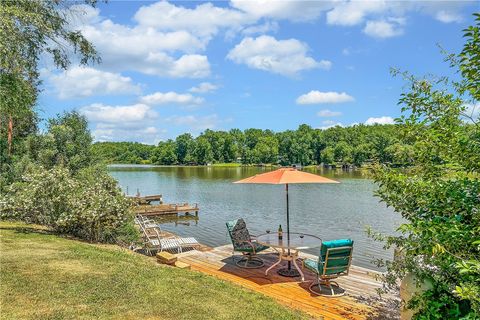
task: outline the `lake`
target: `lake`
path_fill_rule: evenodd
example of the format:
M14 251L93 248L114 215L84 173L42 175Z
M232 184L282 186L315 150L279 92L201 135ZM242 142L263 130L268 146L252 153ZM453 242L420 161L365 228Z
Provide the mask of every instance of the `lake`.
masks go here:
M212 246L218 246L230 243L225 225L226 221L242 217L246 220L248 228L252 234L262 234L268 229L275 233L280 223L286 232L285 186L278 185L232 184L233 181L271 170L257 167L179 167L132 165L109 165L109 173L118 181L124 192L134 195L138 189L141 195L162 194L165 203L198 203L200 208L198 221L193 220L161 219L162 228L182 236L194 236L199 242ZM313 234L324 240L344 238L350 238L355 241L353 260L354 265L370 268L375 268L371 262L375 258L392 259L392 251L385 251L382 244L367 237L365 230L368 225L377 231L391 235L402 220L398 215L372 195L377 186L360 171L352 171L312 169L308 172L316 173L338 181L341 184L301 184L289 186L290 212L290 224L291 232ZM318 254L318 249L310 249L309 253Z

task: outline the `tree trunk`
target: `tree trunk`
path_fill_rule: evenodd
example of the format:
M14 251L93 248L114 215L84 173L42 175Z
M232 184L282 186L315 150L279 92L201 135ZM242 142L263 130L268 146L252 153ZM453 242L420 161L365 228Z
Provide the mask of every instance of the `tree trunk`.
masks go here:
M8 130L8 151L9 157L12 153L12 145L13 127L13 120L11 115L9 115Z

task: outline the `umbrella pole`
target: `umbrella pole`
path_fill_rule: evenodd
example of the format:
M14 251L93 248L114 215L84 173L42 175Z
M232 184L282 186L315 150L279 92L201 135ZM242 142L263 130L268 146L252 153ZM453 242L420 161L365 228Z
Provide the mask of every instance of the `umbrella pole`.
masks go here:
M287 236L288 252L289 257L290 255L290 237L289 218L289 201L288 186L288 182L286 185L286 205L287 223ZM291 270L291 263L292 262L288 261L288 270Z

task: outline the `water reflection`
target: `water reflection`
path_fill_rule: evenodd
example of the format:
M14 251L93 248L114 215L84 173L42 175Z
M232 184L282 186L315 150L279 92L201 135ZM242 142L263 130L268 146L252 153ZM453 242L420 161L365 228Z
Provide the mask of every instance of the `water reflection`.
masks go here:
M165 225L172 224L173 226L184 225L182 226L198 225L199 217L199 216L194 215L190 214L187 214L183 215L166 215L154 216L148 217L161 225Z

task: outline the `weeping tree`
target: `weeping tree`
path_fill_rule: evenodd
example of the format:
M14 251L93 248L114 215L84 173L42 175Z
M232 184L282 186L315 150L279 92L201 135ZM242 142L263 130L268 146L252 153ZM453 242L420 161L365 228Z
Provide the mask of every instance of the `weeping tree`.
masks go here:
M387 237L377 236L386 241L387 247L396 246L402 254L393 262L378 262L386 265L388 271L385 277L386 289L394 288L403 277L412 274L418 285L428 283L427 290L417 293L408 302L406 307L414 311L414 319L480 319L480 126L479 122L480 80L480 14L475 14L476 24L464 30L465 43L461 53L448 55L447 59L456 70L458 75L457 79L423 77L419 78L408 73L395 71L394 74L405 76L409 88L401 97L402 115L397 121L402 124L398 132L409 145L407 157L412 165L408 169L400 170L384 165L379 165L375 168L374 177L379 186L377 194L387 205L393 207L406 221L399 229L400 235Z
M39 83L39 62L42 57L50 56L57 67L64 70L70 65L72 56L78 57L79 63L84 65L90 62L98 62L99 58L95 49L78 30L72 30L69 22L72 17L71 5L76 3L58 0L47 1L25 0L2 1L0 8L0 128L2 163L14 154L13 142L17 133L21 138L22 132L35 130L36 118L34 107L38 93ZM96 1L88 0L84 3L94 6ZM18 124L27 127L17 129Z

